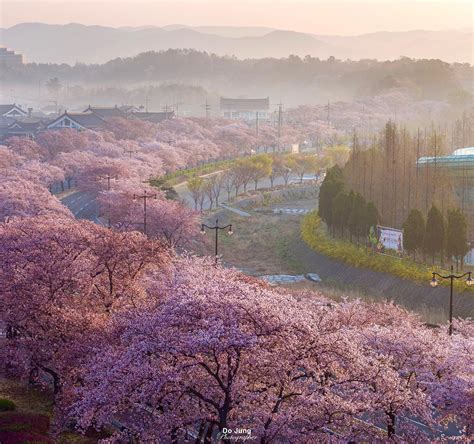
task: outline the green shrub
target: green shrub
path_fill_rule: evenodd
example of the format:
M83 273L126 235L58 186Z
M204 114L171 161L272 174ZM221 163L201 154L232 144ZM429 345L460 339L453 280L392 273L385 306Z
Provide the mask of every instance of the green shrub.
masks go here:
M346 263L352 266L371 269L380 272L392 274L403 279L418 282L424 285L429 285L434 269L415 263L409 258L400 258L383 255L375 253L370 250L355 245L346 241L334 239L328 236L316 212L312 212L303 219L301 227L301 237L313 250ZM464 282L458 281L454 284L459 291L473 290L473 287L467 287ZM448 285L448 281L442 279L439 285Z
M14 402L8 399L0 398L0 412L10 411L14 411L16 408L16 406Z

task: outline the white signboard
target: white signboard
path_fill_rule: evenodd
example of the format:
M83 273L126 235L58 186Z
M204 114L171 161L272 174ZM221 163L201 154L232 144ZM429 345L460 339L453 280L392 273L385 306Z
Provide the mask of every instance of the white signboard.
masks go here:
M474 248L471 248L469 252L467 254L464 259L465 264L468 265L474 265ZM472 246L472 241L471 244Z
M396 229L387 227L377 226L379 243L386 249L394 250L398 252L403 252L403 231Z

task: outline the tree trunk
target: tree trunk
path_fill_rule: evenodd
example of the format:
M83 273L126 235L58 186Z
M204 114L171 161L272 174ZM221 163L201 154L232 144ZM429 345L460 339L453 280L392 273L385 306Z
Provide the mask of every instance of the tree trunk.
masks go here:
M48 368L41 365L40 364L40 368L47 373L52 376L53 380L53 384L54 392L55 395L60 393L61 389L60 377L59 376L56 372L51 369Z
M205 437L204 435L204 439L203 443L206 444L212 444L212 438L214 426L213 422L212 424L211 422L208 426L206 433Z

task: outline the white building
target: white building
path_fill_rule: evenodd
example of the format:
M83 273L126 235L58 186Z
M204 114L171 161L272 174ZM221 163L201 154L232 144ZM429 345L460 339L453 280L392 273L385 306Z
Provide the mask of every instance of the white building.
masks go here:
M225 118L236 120L252 121L259 120L269 120L270 116L270 103L269 98L253 99L229 98L220 97L220 109L223 116Z

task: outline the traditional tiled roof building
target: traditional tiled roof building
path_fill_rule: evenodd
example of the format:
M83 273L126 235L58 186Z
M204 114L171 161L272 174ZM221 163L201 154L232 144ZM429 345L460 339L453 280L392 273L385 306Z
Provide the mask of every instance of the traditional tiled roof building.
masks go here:
M60 129L69 128L78 130L82 130L91 129L91 130L98 129L104 126L107 121L102 117L93 112L79 113L68 113L66 110L63 114L47 124L46 129L50 130L53 129Z

